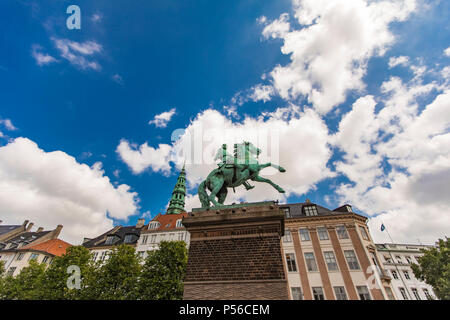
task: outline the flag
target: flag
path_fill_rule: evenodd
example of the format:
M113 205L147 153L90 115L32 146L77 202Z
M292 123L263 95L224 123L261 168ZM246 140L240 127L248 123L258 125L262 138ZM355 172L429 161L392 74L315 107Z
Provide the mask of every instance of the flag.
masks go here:
M384 224L381 224L381 231L384 231L385 229L385 228Z

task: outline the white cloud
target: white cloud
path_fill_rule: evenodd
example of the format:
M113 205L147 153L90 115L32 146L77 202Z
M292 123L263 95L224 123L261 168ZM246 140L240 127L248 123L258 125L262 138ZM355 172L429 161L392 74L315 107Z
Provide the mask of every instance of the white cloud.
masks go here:
M146 143L142 144L139 149L134 145L130 145L129 141L122 139L116 149L116 151L120 157L130 168L134 174L138 174L150 167L153 171L157 172L159 171L167 175L170 171L170 166L169 162L171 150L170 146L166 144L160 144L156 149L150 146Z
M80 244L83 237L93 237L105 231L113 226L112 218L119 219L126 221L128 217L136 213L138 202L137 193L130 191L130 187L124 184L114 187L101 168L101 163L97 163L90 167L85 164L78 163L74 158L62 151L47 152L39 148L36 143L26 138L16 138L6 145L0 148L0 210L4 221L11 224L21 223L26 219L34 222L36 226L42 226L48 229L53 229L59 224L63 224L62 238L74 244Z
M389 64L389 68L392 68L399 65L406 66L408 65L409 61L409 57L405 56L400 56L396 57L390 57L388 64Z
M94 41L77 42L66 39L58 39L53 37L51 38L59 52L62 58L66 59L72 64L84 70L89 69L99 71L101 68L100 64L96 61L87 59L87 57L102 52L102 46Z
M450 47L446 48L444 51L444 55L445 55L450 57Z
M95 23L98 22L100 22L102 20L103 16L103 15L96 13L97 14L93 14L91 17L91 21Z
M272 86L258 84L250 89L250 91L249 98L256 102L257 101L263 100L265 102L270 100L272 95L274 94L274 90Z
M10 119L1 119L0 117L0 125L2 125L8 130L13 131L18 129L15 127Z
M41 48L39 45L33 45L32 48L32 56L36 61L36 63L40 66L47 65L57 61L55 58L48 54L47 54L40 52Z
M155 116L153 120L149 121L149 124L153 124L157 127L161 128L165 128L170 121L173 116L176 112L176 109L174 108L171 109Z
M344 115L340 123L338 132L331 141L346 153L342 160L336 163L336 170L348 178L353 184L341 184L337 190L342 202L349 202L372 217L370 221L371 230L375 240L382 242L388 241L387 235L379 230L381 222L386 225L395 241L416 243L418 238L425 243L432 243L439 237L444 237L450 229L450 221L447 216L450 211L450 200L447 195L450 185L450 114L447 109L450 104L450 91L446 90L436 96L433 102L420 108L416 99L429 93L438 86L434 83L422 84L416 75L407 85L401 79L394 77L383 83L381 88L386 97L380 110L375 112L376 101L370 96L360 98L354 103L351 111Z
M375 55L381 56L394 41L394 37L389 29L389 24L395 21L404 21L416 8L414 0L369 2L364 0L343 1L335 0L294 0L294 6L295 16L302 27L297 29L289 25L286 13L265 27L262 35L282 38L284 43L281 49L283 54L290 55L291 62L286 66L277 65L270 74L274 87L282 98L289 100L296 99L300 96L306 96L309 102L321 113L327 113L335 106L345 101L346 95L349 90L360 90L364 88L362 78L366 72L368 59Z
M119 74L115 74L112 76L112 80L121 85L123 85L123 79Z
M259 159L260 163L271 161L284 167L288 173L280 173L272 168L266 168L260 174L272 180L286 190L286 195L294 193L302 194L314 188L314 183L333 175L325 166L331 154L328 144L328 130L323 120L311 108L301 113L298 107L292 106L285 108L281 108L272 113L266 113L258 118L247 117L241 122L233 122L216 110L208 109L197 115L174 145L161 145L156 149L149 147L146 143L140 146L138 150L132 150L127 141L122 141L117 148L122 158L136 174L148 168L155 171L169 172L170 168L169 162L175 163L179 168L186 159L186 167L188 186L195 189L211 170L217 167L213 159L218 148L225 142L228 146L231 153L235 142L250 141L264 150ZM257 182L251 183L259 186L247 192L241 187L237 188L235 195L230 188L227 203L244 201L260 201L266 199L276 199L285 200L285 195L279 193L269 185ZM198 203L196 199L187 198L187 202ZM267 136L274 141L263 139Z

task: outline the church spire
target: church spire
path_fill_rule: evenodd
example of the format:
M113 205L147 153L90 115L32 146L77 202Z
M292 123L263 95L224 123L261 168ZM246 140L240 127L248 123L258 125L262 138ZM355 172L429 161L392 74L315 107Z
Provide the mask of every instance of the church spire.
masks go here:
M177 214L183 212L185 212L184 205L185 207L186 186L185 171L185 165L183 165L183 167L180 173L173 191L169 206L167 210L167 214Z

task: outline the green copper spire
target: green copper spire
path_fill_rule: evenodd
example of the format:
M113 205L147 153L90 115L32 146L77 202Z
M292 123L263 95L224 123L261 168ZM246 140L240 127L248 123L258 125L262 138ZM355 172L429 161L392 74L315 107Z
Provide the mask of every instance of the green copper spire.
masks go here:
M177 182L172 193L172 196L167 210L167 214L177 214L183 212L185 212L184 205L185 207L186 184L185 173L185 165L183 165L183 167L177 180Z

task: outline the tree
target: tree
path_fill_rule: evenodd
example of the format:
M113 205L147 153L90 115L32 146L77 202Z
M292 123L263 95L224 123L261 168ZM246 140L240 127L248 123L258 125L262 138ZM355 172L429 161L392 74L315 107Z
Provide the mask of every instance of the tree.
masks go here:
M439 245L437 248L423 249L420 250L425 254L417 259L419 264L413 264L412 267L414 274L417 278L432 286L437 297L442 300L450 300L450 243L448 238L446 236L446 240L439 239Z
M128 245L122 244L112 249L107 260L102 264L97 272L96 281L94 286L97 299L108 300L123 300L138 299L137 290L138 281L141 270L140 260L136 253L134 248Z
M0 299L15 300L35 300L43 298L42 286L46 267L44 263L38 264L35 260L31 260L28 266L22 269L20 273L16 277L8 276L3 279L0 290Z
M91 299L95 298L92 288L94 282L96 270L95 264L92 260L90 251L86 248L82 246L72 246L67 249L66 253L59 257L58 256L54 257L52 262L46 272L44 278L43 293L44 299ZM70 266L77 266L80 270L80 289L74 288L69 288L67 284L68 282L74 282L69 279L74 274L68 272Z
M187 251L185 242L181 241L162 241L159 246L159 250L150 251L145 261L139 283L139 296L142 299L157 300L180 300L183 296L183 281L185 274L187 262Z

